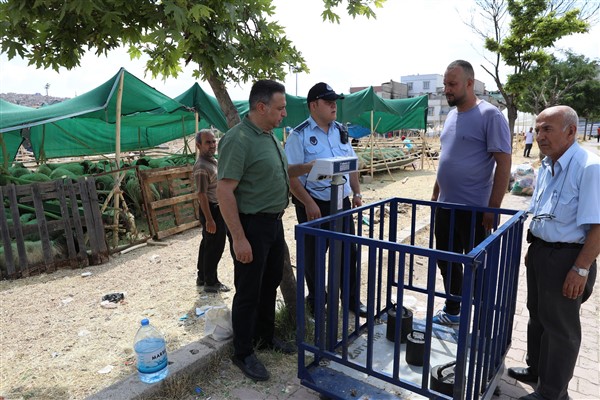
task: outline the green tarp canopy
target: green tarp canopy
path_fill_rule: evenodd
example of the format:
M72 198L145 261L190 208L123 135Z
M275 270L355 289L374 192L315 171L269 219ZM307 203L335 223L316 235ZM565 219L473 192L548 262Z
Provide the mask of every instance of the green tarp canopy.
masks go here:
M215 97L208 94L202 89L197 82L191 88L175 98L176 101L196 111L202 121L212 126L222 132L226 132L229 129L226 118ZM282 122L279 128L275 130L276 135L281 141L283 138L283 128L290 126L295 126L295 122L299 123L308 117L308 110L306 106L306 99L286 94L286 100L287 104L286 108L288 115ZM248 100L233 100L234 107L236 108L240 118L244 118L249 111L249 104Z
M121 152L146 149L195 132L195 118L193 113L177 101L159 92L125 70L121 68L118 73L105 83L88 92L63 102L35 109L0 101L0 139L5 151L0 152L1 162L6 156L10 162L14 159L23 136L29 135L35 157L51 158L114 153L116 148L115 134L117 113L116 109L118 88L121 74L123 74L123 89L121 109Z
M173 99L157 91L122 68L113 78L96 88L75 98L56 104L36 109L0 101L0 161L13 160L24 135L30 137L34 154L37 160L42 155L45 159L61 157L115 153L116 107L118 86L121 73L124 77L121 116L121 152L146 149L195 132L195 116L189 109L195 110L200 118L199 128L213 126L223 132L228 130L226 119L215 97L209 95L196 83L184 93ZM368 127L373 131L381 133L402 129L425 129L428 104L427 96L405 99L384 99L376 95L372 87L346 96L344 100L338 100L338 121ZM281 140L285 127L295 127L309 116L306 98L286 94L287 116L275 132ZM247 99L233 102L242 119L247 113L249 108Z
M355 93L346 95L344 100L338 100L338 111L337 120L343 123L349 122L353 124L371 128L371 114L373 114L373 131L381 133L403 129L425 129L428 106L428 96L423 96L405 99L383 99L374 92L374 88L370 87ZM218 104L216 98L207 94L196 82L191 88L179 96L175 98L178 102L196 110L201 118L214 127L223 132L228 130L226 119ZM309 115L306 98L286 94L286 104L287 116L283 120L279 128L294 127L303 122ZM248 101L233 101L242 119L248 111ZM276 134L281 140L283 129L275 129Z
M226 132L229 128L228 127L226 118L220 107L216 98L208 94L202 89L198 83L194 83L192 87L180 95L174 98L176 101L196 111L200 119L210 125L222 132ZM246 116L248 109L248 101L233 101L234 105L238 111L240 117Z
M20 130L9 131L0 133L0 165L4 160L5 158L10 161L14 160L19 147L23 140ZM5 118L11 115L21 113L27 113L31 108L14 104L0 99L0 123L3 128L5 119Z
M349 122L353 124L372 128L372 132L384 133L396 130L407 129L426 129L427 125L428 99L428 95L404 99L384 99L375 94L374 89L370 87L360 91L346 96L344 100L338 100L338 120L345 123ZM371 127L371 113L373 114L373 127Z

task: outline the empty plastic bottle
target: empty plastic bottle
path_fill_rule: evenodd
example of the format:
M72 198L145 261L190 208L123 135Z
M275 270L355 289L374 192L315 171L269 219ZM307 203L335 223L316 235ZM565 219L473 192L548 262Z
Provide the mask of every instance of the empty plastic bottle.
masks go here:
M135 335L134 344L134 349L136 353L138 374L141 381L147 383L153 383L158 382L165 378L168 374L168 364L166 346L165 340L162 334L150 324L148 319L142 319L140 327Z

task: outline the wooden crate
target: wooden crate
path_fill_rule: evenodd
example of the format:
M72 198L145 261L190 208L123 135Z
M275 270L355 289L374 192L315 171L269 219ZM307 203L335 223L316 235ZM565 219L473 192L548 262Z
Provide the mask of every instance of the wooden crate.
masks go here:
M154 238L160 239L196 227L200 226L199 215L199 209L192 170L193 165L179 167L165 167L156 169L139 171L140 185L142 189L145 207L149 223L151 233ZM161 199L153 201L151 185L154 185L161 195Z
M100 264L108 260L108 251L104 238L104 229L100 213L94 178L82 177L75 184L69 179L23 185L9 185L0 187L0 232L3 256L0 260L0 277L5 280L28 276L44 272L52 272L59 268L74 268ZM20 217L28 209L36 218L36 224L22 223ZM46 203L46 210L43 205L49 200L54 200L54 204L50 206ZM50 217L47 213L51 213L59 218Z

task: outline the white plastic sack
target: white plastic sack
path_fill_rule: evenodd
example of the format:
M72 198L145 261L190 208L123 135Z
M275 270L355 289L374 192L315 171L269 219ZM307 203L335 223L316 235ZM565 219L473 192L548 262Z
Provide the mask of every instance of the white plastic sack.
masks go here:
M535 171L531 164L526 163L524 164L520 164L516 166L514 173L514 175L519 176L533 176L535 173Z
M535 186L536 175L533 167L529 164L520 164L513 169L512 174L512 178L514 183L511 189L511 194L532 196Z
M205 336L211 336L214 340L221 341L225 340L233 336L233 332L231 316L231 312L228 307L223 305L224 306L213 307L207 310L205 314Z

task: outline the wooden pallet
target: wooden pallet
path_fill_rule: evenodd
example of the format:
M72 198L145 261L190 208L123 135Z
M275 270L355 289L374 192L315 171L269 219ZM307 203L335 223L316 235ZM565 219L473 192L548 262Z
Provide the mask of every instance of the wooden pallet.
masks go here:
M200 226L199 215L199 209L192 172L193 165L180 167L166 167L149 170L139 171L140 181L144 200L145 210L147 214L151 233L156 240L196 227ZM161 194L161 199L152 201L152 191L150 185L154 185Z
M69 179L23 185L11 184L0 188L0 232L3 258L1 260L0 277L5 280L28 276L44 272L50 272L60 268L74 268L100 264L108 260L108 251L104 238L104 228L98 205L98 200L94 178L80 178L75 184ZM36 224L22 223L20 219L24 209L35 214ZM49 200L56 200L50 211L48 205L43 203Z

